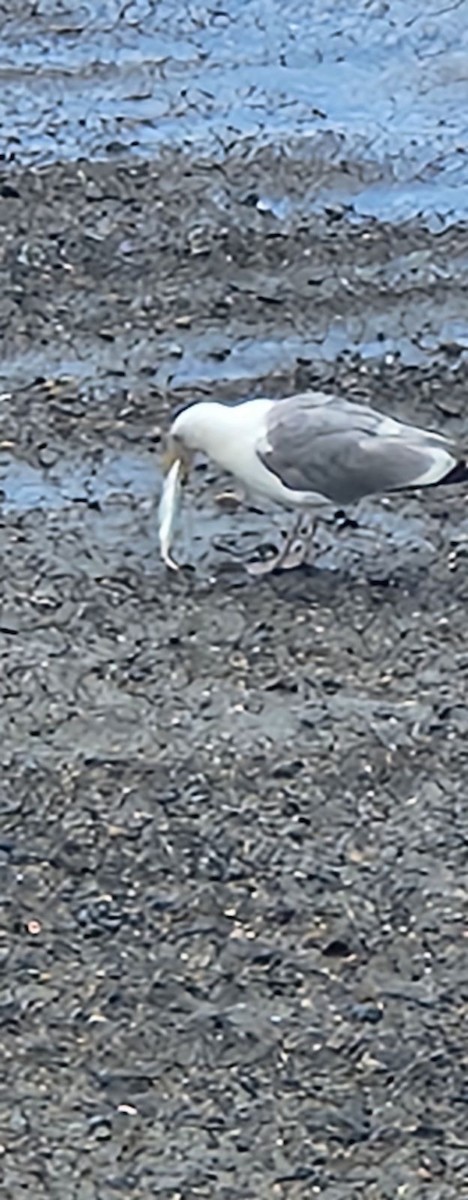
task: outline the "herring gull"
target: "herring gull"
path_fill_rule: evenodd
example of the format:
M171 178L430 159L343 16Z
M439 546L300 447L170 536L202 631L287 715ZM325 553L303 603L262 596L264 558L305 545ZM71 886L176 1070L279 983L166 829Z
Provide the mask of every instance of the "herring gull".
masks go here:
M169 467L177 461L185 477L195 452L201 452L238 481L248 494L300 511L299 522L305 511L314 514L325 505L346 506L364 497L441 484L459 484L468 482L468 467L449 440L442 435L406 424L361 404L352 402L340 396L310 391L277 400L255 399L232 405L211 401L194 402L176 413L169 432L166 463ZM257 574L284 566L298 526L297 521L276 557L261 564L250 564ZM176 565L170 557L166 534L162 555L170 566ZM167 499L163 491L160 514L164 508L164 522L167 527Z

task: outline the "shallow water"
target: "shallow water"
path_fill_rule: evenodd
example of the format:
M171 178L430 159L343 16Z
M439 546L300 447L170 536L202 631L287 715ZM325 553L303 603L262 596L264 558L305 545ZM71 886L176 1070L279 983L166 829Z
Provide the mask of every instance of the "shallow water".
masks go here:
M134 389L144 381L173 394L191 389L241 396L256 394L261 380L275 372L293 376L297 362L334 364L338 356L390 361L395 355L410 368L438 362L444 347L458 363L467 356L466 239L458 230L468 217L468 27L465 4L421 9L415 1L332 3L262 0L182 7L171 0L122 6L112 1L69 5L41 2L28 12L18 3L0 23L0 124L5 175L4 255L15 259L4 277L10 307L4 319L0 363L4 388L14 388L42 376L99 388L104 404L120 376ZM225 233L242 241L242 254L215 258L211 278L224 285L229 319L218 320L216 298L207 298L203 326L197 318L192 282L197 263L187 270L181 313L137 327L135 303L148 310L147 296L136 296L134 276L127 290L132 309L121 308L115 324L105 276L114 261L113 293L116 297L138 262L151 305L168 286L162 237L162 277L148 268L143 244L149 235L147 258L160 253L161 236L151 206L149 181L140 219L128 202L118 206L132 169L147 168L160 192L158 212L189 241L188 256L214 251ZM12 335L12 292L27 275L34 294L36 263L47 263L63 222L69 241L57 252L70 272L65 290L54 259L54 286L62 291L60 317L51 337ZM36 229L35 193L27 178L28 204L18 223L22 235L17 247L8 248L15 217L10 181L32 163L34 178L64 161L75 164L85 193L90 162L101 165L77 218L68 204L70 179L57 182L58 202L51 228ZM361 254L355 237L317 268L314 259L326 231L321 222L367 238L390 221L396 239ZM81 258L86 263L104 255L104 274L91 270L90 320L78 305L75 273ZM422 245L402 241L409 217L430 236ZM269 261L263 246L276 237L284 240L284 261ZM256 301L277 306L272 320L251 317ZM293 248L302 230L310 231L310 246ZM444 245L444 231L456 224L457 241ZM187 170L186 212L177 198ZM112 326L110 342L95 335L101 325ZM74 258L78 223L83 245ZM115 165L119 187L108 173ZM199 172L192 192L189 176Z
M468 351L468 313L463 300L467 253L463 237L439 248L435 234L468 216L468 32L463 5L421 10L415 2L332 4L256 0L182 9L172 1L121 5L111 1L76 5L41 3L26 15L20 5L2 22L0 119L7 172L73 160L156 163L169 147L167 209L171 221L171 179L175 209L186 162L205 164L202 191L187 192L186 233L182 214L181 235L197 241L200 224L202 257L227 230L241 239L242 252L217 262L212 275L226 278L229 320L209 320L213 301L205 300L207 317L201 325L192 295L196 268L188 263L189 321L181 326L168 320L163 333L114 316L106 276L114 268L113 300L119 297L119 261L129 268L141 249L150 218L123 220L130 209L117 210L115 184L97 176L92 209L83 229L103 258L104 274L91 281L90 314L106 305L106 341L95 335L94 318L83 322L83 307L70 308L70 332L64 347L61 322L53 339L33 336L3 347L1 366L4 389L44 379L72 386L86 406L90 388L104 410L121 378L136 395L149 383L162 394L227 394L230 399L260 393L262 379L293 376L298 366L397 360L410 369L435 364L448 346L453 363L462 364ZM58 463L47 469L2 453L0 476L4 512L28 512L34 507L53 514L77 506L136 505L149 505L161 487L155 457L106 451L98 462L65 454ZM403 225L410 215L426 228L426 242L416 245L399 238L373 250L373 220ZM331 230L312 225L316 218L341 222L348 231L363 221L362 246L346 234L335 262L333 245L318 267L315 240ZM194 558L203 559L212 536L232 541L232 520L215 509L199 519ZM15 269L34 277L35 264L49 261L48 225L41 247L31 238L18 244ZM162 240L163 275L149 274L144 288L158 299L173 286L165 268ZM284 259L268 261L262 236L283 239ZM70 287L61 300L62 310L78 297L84 274L75 285L72 240ZM274 319L252 318L252 303L274 304ZM132 275L128 294L148 306ZM310 245L299 245L301 232L311 222ZM256 538L263 525L250 515L250 531ZM160 249L157 225L147 256ZM60 227L60 201L52 226ZM250 537L240 515L241 538Z
M305 183L302 204L349 203L356 214L400 221L419 214L430 220L454 221L468 215L468 27L465 3L420 5L414 0L336 2L325 5L319 0L284 4L277 0L232 0L222 8L214 4L184 7L174 2L119 4L109 0L104 3L38 5L26 16L22 6L11 6L2 23L0 119L6 163L48 162L61 158L99 158L130 153L151 158L165 145L201 151L218 158L238 147L248 156L253 147L270 143L299 146L305 164L335 167L332 178L310 191ZM281 212L286 197L273 191L263 200Z
M128 454L102 456L97 464L90 459L68 459L61 457L59 462L51 468L42 468L19 460L0 450L0 490L5 511L25 511L37 507L56 511L74 504L98 505L115 496L127 496L136 501L154 494L159 486L160 476L154 464L140 456Z

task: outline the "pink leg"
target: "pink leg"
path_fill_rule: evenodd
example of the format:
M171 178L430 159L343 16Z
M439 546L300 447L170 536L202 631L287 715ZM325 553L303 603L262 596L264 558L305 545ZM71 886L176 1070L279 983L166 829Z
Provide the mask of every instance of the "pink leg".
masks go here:
M246 569L253 576L260 576L269 574L277 570L288 570L302 565L305 561L309 552L315 531L315 523L313 519L304 540L299 541L297 546L294 545L300 531L304 515L300 513L296 519L278 554L264 561L248 563Z

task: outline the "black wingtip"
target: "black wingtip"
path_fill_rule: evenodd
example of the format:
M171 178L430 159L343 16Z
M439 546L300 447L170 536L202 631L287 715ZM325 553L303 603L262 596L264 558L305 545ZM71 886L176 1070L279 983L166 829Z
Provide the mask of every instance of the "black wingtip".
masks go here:
M468 465L465 460L461 460L442 478L437 483L445 485L468 483Z

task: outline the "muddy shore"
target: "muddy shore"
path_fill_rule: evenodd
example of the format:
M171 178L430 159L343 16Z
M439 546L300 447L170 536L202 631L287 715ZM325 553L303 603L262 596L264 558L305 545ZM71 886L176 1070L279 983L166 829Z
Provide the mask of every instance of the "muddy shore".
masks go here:
M215 471L201 467L193 484L194 536L186 548L196 569L174 578L159 563L154 506L159 486L158 441L172 407L189 395L281 394L307 384L339 387L413 420L467 436L465 346L434 336L447 307L464 317L466 230L458 225L436 237L422 226L354 222L336 211L279 225L242 196L238 162L223 169L230 211L212 204L205 165L174 155L159 166L81 164L11 171L2 181L2 674L2 956L6 972L3 1006L2 1166L5 1197L177 1197L258 1198L449 1197L461 1195L466 1177L466 702L467 496L453 490L366 504L321 526L311 566L258 583L245 575L241 558L276 535L272 518L248 511L218 513ZM359 319L372 344L392 325L393 346L321 352L338 314L346 331ZM250 165L249 190L261 189L265 167L261 157ZM429 312L433 346L417 351ZM448 266L460 262L460 287Z

